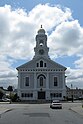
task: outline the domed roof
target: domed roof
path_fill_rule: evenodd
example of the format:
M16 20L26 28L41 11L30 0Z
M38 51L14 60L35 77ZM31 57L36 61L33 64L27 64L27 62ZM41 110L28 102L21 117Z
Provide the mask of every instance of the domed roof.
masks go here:
M38 34L45 34L45 30L42 28L42 24L41 27L38 31Z

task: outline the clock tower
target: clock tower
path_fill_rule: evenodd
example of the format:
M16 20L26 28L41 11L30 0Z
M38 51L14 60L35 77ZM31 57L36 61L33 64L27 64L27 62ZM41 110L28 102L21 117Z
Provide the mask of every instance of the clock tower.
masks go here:
M42 27L42 24L41 27L38 31L38 34L36 36L36 47L34 48L35 54L34 58L38 57L42 57L49 58L48 54L49 48L47 46L47 34L46 36L45 31Z
M49 48L47 46L47 36L45 31L42 27L42 24L40 28L41 29L39 29L35 38L36 42L36 44L34 50L35 54L32 60L29 61L18 67L17 66L18 76L18 95L21 100L26 101L35 101L41 102L49 101L47 102L54 100L64 100L64 99L66 95L65 73L66 67L63 66L50 59L49 54L48 56Z

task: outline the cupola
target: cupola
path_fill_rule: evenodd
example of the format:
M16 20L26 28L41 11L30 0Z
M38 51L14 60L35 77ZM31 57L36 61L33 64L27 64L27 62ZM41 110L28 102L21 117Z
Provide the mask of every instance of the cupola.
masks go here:
M38 31L38 34L41 35L45 35L45 31L42 27L42 24L41 27Z

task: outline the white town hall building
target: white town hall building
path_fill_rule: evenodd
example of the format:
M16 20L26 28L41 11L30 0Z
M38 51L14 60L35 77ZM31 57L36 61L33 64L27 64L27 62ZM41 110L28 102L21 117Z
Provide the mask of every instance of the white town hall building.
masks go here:
M63 100L66 95L65 77L65 73L66 67L63 66L51 60L48 54L49 50L49 48L47 46L47 34L46 36L45 31L42 27L38 30L38 34L36 36L36 47L34 49L35 54L32 60L18 67L17 66L18 74L18 95L21 100L47 100L58 99Z

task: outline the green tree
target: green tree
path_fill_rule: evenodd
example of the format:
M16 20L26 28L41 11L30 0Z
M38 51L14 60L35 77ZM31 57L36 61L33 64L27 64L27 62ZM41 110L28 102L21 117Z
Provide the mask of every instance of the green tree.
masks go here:
M8 88L8 91L13 91L13 86L8 86L7 90Z
M13 86L8 86L7 90L8 89L9 92L10 90L10 104L11 102L11 93L13 90Z
M1 100L4 94L0 89L0 98Z
M12 102L16 102L18 99L17 93L15 94L13 94L12 98Z

